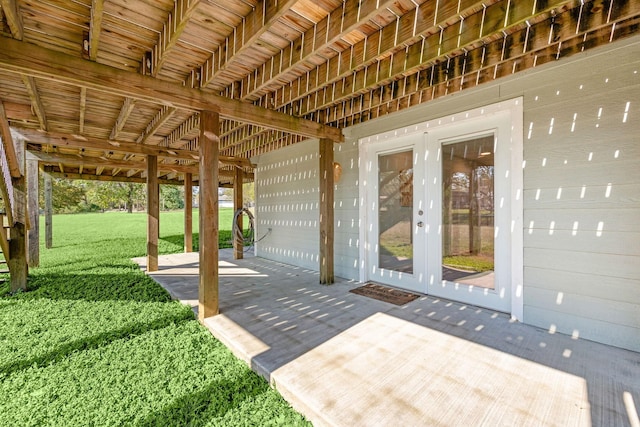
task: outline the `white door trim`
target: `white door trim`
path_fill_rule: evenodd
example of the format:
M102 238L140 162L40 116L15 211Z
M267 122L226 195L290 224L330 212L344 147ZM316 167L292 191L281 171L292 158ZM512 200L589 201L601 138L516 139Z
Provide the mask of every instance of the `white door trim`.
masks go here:
M360 281L364 282L370 279L370 267L367 255L371 244L368 232L371 222L371 210L372 204L368 180L372 169L376 166L371 159L376 143L393 141L401 139L406 141L405 136L422 135L441 130L452 124L467 123L500 115L507 115L511 125L509 138L508 161L508 192L510 196L510 232L511 238L508 246L510 253L509 277L511 296L510 313L515 319L522 320L523 314L523 199L522 195L523 181L523 101L521 97L438 118L413 125L359 139L359 148L361 161L359 171L359 196L360 202L359 211L361 220L359 230L360 245L359 250L360 261L359 270Z

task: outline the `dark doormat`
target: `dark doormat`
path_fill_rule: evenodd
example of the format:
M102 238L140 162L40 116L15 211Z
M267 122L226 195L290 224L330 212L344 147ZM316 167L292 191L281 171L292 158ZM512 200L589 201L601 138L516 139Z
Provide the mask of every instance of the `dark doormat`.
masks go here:
M403 305L408 303L419 297L419 295L413 293L392 288L374 283L368 283L365 285L348 291L356 294L372 298L397 305Z

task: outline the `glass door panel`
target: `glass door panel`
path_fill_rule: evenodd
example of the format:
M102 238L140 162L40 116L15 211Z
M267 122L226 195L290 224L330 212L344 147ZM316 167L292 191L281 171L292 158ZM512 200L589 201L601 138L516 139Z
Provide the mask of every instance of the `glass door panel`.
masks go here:
M488 135L442 146L442 280L489 289L495 289L494 256L494 135Z
M407 151L378 155L378 268L412 274L414 273L413 242L412 226L413 222L413 150Z

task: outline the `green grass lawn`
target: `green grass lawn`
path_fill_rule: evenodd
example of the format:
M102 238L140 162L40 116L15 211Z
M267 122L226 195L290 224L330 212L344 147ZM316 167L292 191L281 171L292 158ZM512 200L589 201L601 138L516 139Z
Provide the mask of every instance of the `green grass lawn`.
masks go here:
M58 215L53 217L54 247L48 250L41 247L40 267L30 270L29 291L10 295L6 284L0 287L0 426L7 426L122 426L238 425L247 426L308 424L263 379L255 374L195 320L190 308L170 299L166 292L132 263L129 258L145 255L146 215L115 212L100 214ZM182 212L161 213L160 226L160 253L182 252ZM230 229L232 212L221 211L221 226Z

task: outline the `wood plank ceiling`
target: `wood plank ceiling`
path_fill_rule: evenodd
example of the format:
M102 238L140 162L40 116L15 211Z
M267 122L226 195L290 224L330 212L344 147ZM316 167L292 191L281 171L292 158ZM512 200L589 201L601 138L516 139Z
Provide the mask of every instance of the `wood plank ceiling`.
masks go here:
M193 173L197 182L199 110L203 107L218 108L221 115L220 184L230 184L237 168L244 168L246 181L252 179L251 157L296 143L312 135L340 139L339 129L540 65L639 32L640 0L581 1L497 0L262 0L0 0L0 97L9 125L27 138L30 150L38 155L49 173L74 178L144 181L146 154L159 155L159 175L163 182L181 183L185 173Z

